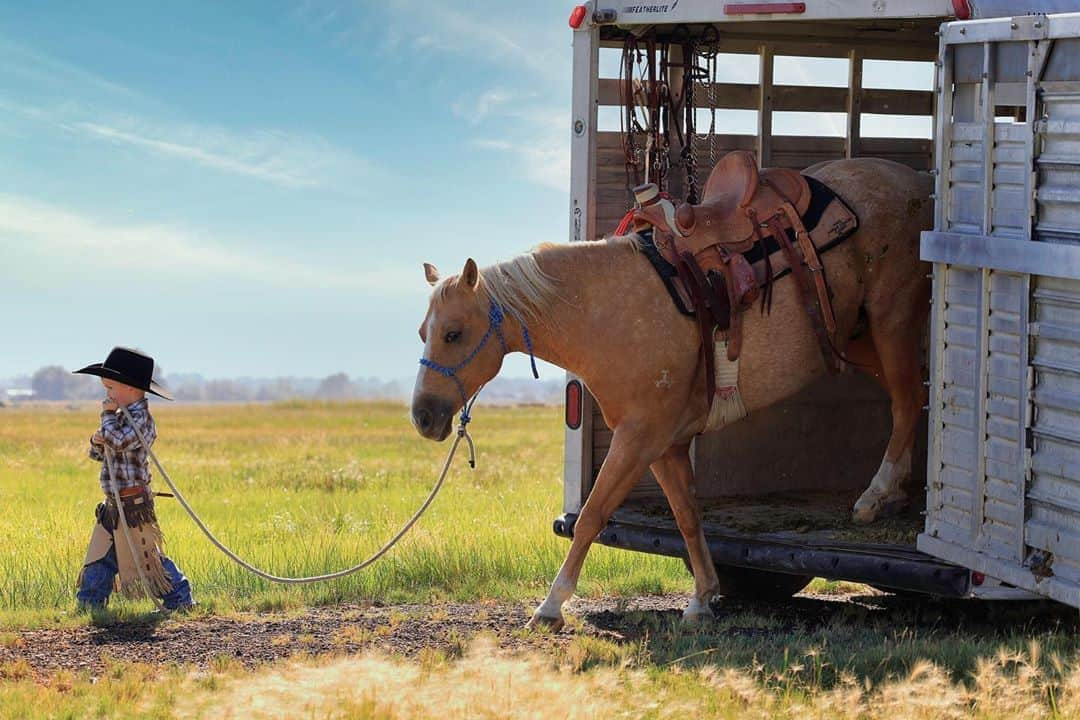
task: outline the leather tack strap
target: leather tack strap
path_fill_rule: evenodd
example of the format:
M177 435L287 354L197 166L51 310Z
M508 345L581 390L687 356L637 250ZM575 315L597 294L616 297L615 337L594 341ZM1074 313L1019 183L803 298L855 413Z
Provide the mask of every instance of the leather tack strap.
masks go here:
M778 216L773 216L766 221L771 232L779 242L795 278L799 293L819 345L828 372L836 372L838 368L834 359L834 351L822 318L817 295L813 288L814 284L804 263L792 244Z
M690 291L693 302L702 340L702 351L706 374L707 396L710 404L716 392L715 379L715 360L713 343L709 341L712 337L715 320L708 307L708 303L704 294L704 289L707 285L690 253L684 253L676 266L680 277L685 285Z

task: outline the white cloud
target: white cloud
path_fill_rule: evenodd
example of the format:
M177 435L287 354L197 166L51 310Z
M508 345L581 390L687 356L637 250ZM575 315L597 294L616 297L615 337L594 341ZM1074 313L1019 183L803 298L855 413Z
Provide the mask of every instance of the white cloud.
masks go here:
M303 0L292 14L309 29L329 37L333 45L346 49L378 47L384 53L395 56L409 52L438 52L477 59L500 66L529 72L529 82L564 83L569 76L559 65L560 51L570 46L570 33L564 22L541 24L536 20L552 15L565 16L561 10L556 13L543 4L525 6L485 0L472 4L467 11L448 7L440 0L387 0L381 4L358 3L351 0Z
M560 191L565 191L569 188L570 168L569 148L567 143L514 142L494 139L478 139L473 143L480 148L507 153L517 158L521 163L522 171L528 180L537 184Z
M131 146L150 154L178 159L222 172L249 177L286 188L337 187L357 188L365 179L370 180L373 170L366 160L317 136L259 129L237 132L209 125L164 123L128 114L99 110L68 102L48 108L6 101L0 98L0 109L41 124L48 124L72 134L93 140Z
M519 112L518 108L524 103L535 100L536 93L523 94L499 88L494 88L483 92L475 98L463 98L452 104L452 109L455 115L464 119L472 125L478 124L490 115L497 113L515 114Z
M416 47L444 51L459 55L474 56L478 54L495 61L511 63L539 74L549 74L553 68L537 47L553 47L550 43L535 43L536 24L522 21L519 9L513 21L501 26L495 12L500 8L506 8L501 3L492 7L474 6L471 12L455 11L438 0L391 0L388 4L396 13L395 23L408 23Z
M528 181L563 192L569 188L570 166L568 119L559 112L543 106L514 103L497 114L503 121L499 126L500 136L487 135L473 140L473 145L479 148L508 154L518 159L520 171Z
M31 80L39 89L77 87L97 93L118 96L132 97L137 95L133 90L88 71L22 45L0 37L0 78L9 75L25 80Z
M77 122L74 127L86 135L141 148L156 154L179 158L222 171L248 176L286 187L308 187L317 185L317 171L330 155L319 143L304 139L291 138L280 133L262 132L243 140L219 130L210 132L197 128L176 128L163 132L159 129L149 129L147 134L92 122ZM168 134L182 136L183 140L169 139Z
M414 294L416 270L372 268L370 263L355 271L336 266L329 267L307 264L285 257L275 257L271 249L263 247L258 253L239 252L185 230L165 225L123 223L95 218L54 205L0 192L0 245L18 249L21 254L32 254L50 262L75 261L81 268L94 267L106 274L136 269L166 273L170 275L197 274L236 279L244 283L277 287L353 290L384 296Z

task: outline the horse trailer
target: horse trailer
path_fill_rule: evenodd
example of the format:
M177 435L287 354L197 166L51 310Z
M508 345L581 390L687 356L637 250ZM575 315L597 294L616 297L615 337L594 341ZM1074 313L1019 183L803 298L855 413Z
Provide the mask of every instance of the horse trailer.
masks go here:
M932 270L932 301L925 343L929 400L918 432L911 495L920 499L888 519L859 527L850 522L851 505L875 471L890 430L889 400L873 381L855 372L828 376L790 399L695 439L691 456L706 535L724 594L761 597L793 594L816 576L947 597L1048 598L1080 607L1080 11L1080 2L1060 0L812 0L794 2L594 0L573 10L570 241L597 240L611 233L635 200L630 188L642 180L656 182L675 197L693 198L719 154L738 149L756 152L759 165L802 168L825 160L860 157L888 158L934 175L934 228L922 233L921 256ZM556 534L569 538L608 449L612 433L581 379L567 376L563 513L553 522ZM655 478L645 475L596 539L600 544L686 559L686 548ZM649 106L657 88L682 99L682 106Z

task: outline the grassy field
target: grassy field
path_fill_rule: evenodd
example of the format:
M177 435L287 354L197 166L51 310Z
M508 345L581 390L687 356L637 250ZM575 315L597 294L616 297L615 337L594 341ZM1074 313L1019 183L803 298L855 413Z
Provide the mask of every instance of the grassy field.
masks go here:
M1080 717L1080 638L1076 621L1044 622L1036 610L1015 609L998 621L973 621L963 609L926 619L936 608L902 600L879 612L843 607L824 621L813 620L814 604L730 609L714 624L697 630L681 627L674 618L646 613L635 619L642 636L629 642L581 635L557 653L505 657L482 641L455 657L437 651L413 660L376 655L297 659L251 672L226 659L206 670L121 664L99 679L59 672L44 683L19 662L0 665L0 717L339 717L346 718L587 717L791 717L805 718ZM371 553L405 521L427 494L449 446L418 439L402 406L291 404L245 407L196 407L156 403L159 457L213 530L244 557L278 575L318 574L353 564ZM532 602L543 596L568 547L549 528L561 505L562 426L560 408L478 408L471 429L477 443L478 468L471 471L460 453L442 493L411 535L369 571L334 582L288 588L263 582L233 565L206 541L174 501L161 498L158 507L170 554L191 578L204 615L285 609L335 602L418 602L489 599ZM97 425L94 407L0 409L0 529L5 547L0 562L0 645L19 643L19 628L92 622L74 610L73 589L98 498L97 464L85 457L86 441ZM692 584L680 561L596 547L590 554L578 594L586 596L632 596L656 592L690 592ZM120 620L150 611L150 603L117 600Z
M409 425L406 407L388 404L282 404L270 406L175 406L160 402L152 406L160 433L154 448L174 481L216 535L245 559L275 575L316 575L355 564L380 547L415 511L435 481L450 444L422 440ZM387 602L532 597L544 594L568 546L549 529L561 506L562 425L559 407L479 407L469 428L477 444L477 469L470 470L463 445L445 485L426 515L390 554L362 573L329 583L285 587L264 581L233 564L207 541L175 501L163 497L156 503L169 554L191 579L198 601L212 611L256 610L373 599ZM5 409L0 412L0 535L17 552L0 554L0 625L19 625L60 616L73 608L73 589L100 496L98 464L86 457L87 440L98 424L94 407L78 410L59 408ZM689 589L692 583L679 561L597 548L590 556L582 594L618 594ZM151 605L119 601L116 606L141 612ZM155 489L168 490L158 477Z

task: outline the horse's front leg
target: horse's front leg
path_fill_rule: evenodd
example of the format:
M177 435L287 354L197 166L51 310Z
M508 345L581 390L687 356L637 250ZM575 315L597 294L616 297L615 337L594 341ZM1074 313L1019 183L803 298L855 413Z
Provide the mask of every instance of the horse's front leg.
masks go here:
M667 498L687 548L688 555L695 581L695 594L683 614L683 621L693 623L714 617L709 603L715 594L719 583L716 570L704 533L700 508L693 494L693 471L690 460L688 443L671 446L651 467L652 471Z
M562 606L573 594L576 589L582 565L590 547L616 509L621 505L636 482L642 477L652 458L642 454L648 443L643 441L642 433L620 426L614 430L611 446L599 472L596 482L575 523L570 549L544 601L537 608L526 627L546 627L557 631L564 625Z

